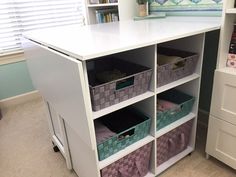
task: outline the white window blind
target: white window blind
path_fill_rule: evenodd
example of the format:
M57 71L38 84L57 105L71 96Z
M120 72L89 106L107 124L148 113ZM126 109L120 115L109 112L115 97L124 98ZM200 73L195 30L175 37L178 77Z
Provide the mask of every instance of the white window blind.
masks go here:
M72 24L79 24L83 25L84 21L83 0L0 0L0 55L3 55L11 53L20 52L21 50L20 43L20 39L21 34L25 31L50 27L57 26L62 26Z

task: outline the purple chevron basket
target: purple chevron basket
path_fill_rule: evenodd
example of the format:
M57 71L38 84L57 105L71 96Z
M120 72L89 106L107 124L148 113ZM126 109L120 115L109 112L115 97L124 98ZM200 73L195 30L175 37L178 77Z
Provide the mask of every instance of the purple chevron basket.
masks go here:
M163 135L157 139L157 166L158 166L170 159L172 157L185 150L187 147L189 143L192 128L193 120L191 120Z
M152 143L150 143L146 145L131 153L117 161L106 167L101 170L101 176L104 177L143 177L148 173L149 169L150 154L151 154Z
M158 49L158 53L163 55L170 56L177 56L180 58L177 61L164 64L160 65L158 63L157 70L157 87L159 87L164 85L182 78L185 77L194 73L199 56L195 53L168 48L161 47L159 48Z
M88 72L89 85L91 98L92 106L93 111L97 111L101 109L105 108L118 103L146 92L148 90L151 77L152 73L152 69L144 66L139 65L122 60L115 58L107 58L95 60L93 64L94 68ZM113 71L117 70L125 74L125 76L111 81L106 82L102 82L98 80L97 75L105 71Z

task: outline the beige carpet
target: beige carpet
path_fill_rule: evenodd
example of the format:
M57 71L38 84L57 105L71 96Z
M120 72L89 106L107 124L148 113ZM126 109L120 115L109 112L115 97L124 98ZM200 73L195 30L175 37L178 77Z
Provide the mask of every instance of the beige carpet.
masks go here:
M0 122L0 177L76 177L74 172L67 170L65 161L60 153L55 153L53 152L46 119L45 117L43 104L41 100L36 100L31 102L4 110L3 111L3 118ZM236 177L236 172L230 168L214 159L206 160L204 157L204 143L198 143L197 150L192 155L185 158L161 175L161 177ZM205 131L201 131L197 132L202 136L199 137L204 137Z

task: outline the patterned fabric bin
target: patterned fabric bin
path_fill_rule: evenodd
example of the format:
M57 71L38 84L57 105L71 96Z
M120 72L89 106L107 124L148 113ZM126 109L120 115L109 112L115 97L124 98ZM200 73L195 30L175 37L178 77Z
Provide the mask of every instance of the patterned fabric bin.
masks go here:
M163 135L157 139L157 166L158 166L165 162L174 156L183 151L187 148L190 139L193 121L194 120L191 120Z
M158 49L158 54L169 56L175 56L180 57L177 61L171 62L164 64L159 64L158 62L157 71L157 87L163 86L164 85L182 78L189 75L193 74L195 70L197 61L198 59L198 55L194 53L184 51L168 48L161 47L159 48ZM157 60L159 62L158 57Z
M173 89L162 93L157 96L158 99L169 101L178 105L169 110L163 111L157 111L157 126L156 124L157 130L158 130L176 121L190 113L192 110L193 105L195 100L195 98L191 96L174 89Z
M150 143L146 145L131 153L117 161L106 167L101 170L101 177L143 177L148 173L149 169L150 154L151 154L152 143Z
M152 69L139 65L122 60L114 58L107 58L102 60L98 59L94 61L92 70L88 71L88 76L90 88L90 92L93 111L97 111L110 106L126 100L146 92L148 90L151 77L152 73ZM106 71L115 71L113 70L120 71L125 74L125 76L108 82L102 82L97 79L97 74Z
M97 148L98 152L99 160L102 160L121 150L143 138L147 136L149 133L150 128L151 120L140 112L135 109L127 108L120 110L108 115L101 118L97 121L100 121L107 127L112 131L116 133L115 136L112 137L105 140L99 144L97 144Z

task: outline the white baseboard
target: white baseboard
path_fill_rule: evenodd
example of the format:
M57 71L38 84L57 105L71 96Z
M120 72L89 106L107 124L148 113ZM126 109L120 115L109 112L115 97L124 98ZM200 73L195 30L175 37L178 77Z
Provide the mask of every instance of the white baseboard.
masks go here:
M5 108L11 107L17 105L25 103L29 101L31 101L35 99L39 99L42 98L40 94L39 95L39 91L35 90L37 91L34 91L23 94L8 98L0 100L0 108L4 109Z

